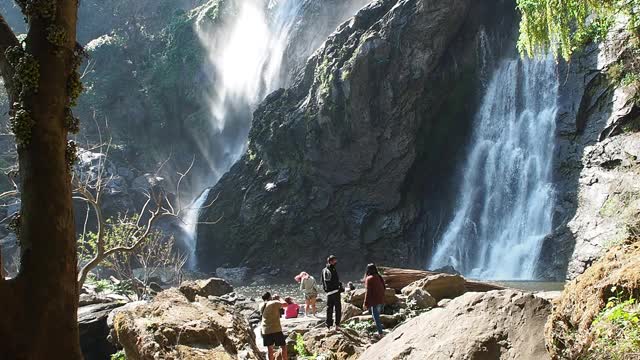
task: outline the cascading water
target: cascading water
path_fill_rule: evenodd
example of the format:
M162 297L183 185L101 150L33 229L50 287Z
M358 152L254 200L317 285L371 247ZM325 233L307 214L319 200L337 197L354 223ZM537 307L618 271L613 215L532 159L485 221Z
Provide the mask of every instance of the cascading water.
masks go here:
M203 47L207 50L211 82L215 85L209 99L212 127L218 140L223 157L207 159L213 172L213 178L209 180L214 183L238 160L245 150L252 112L265 95L279 87L286 85L282 83L282 64L292 27L299 15L304 1L296 0L272 0L268 2L251 0L236 0L238 13L222 27L208 28L201 26L199 20L196 29ZM196 269L197 226L200 209L208 197L208 188L196 199L185 214L183 227L187 235L185 243L189 251L188 267L192 270ZM209 146L213 140L196 136L196 141L203 141L200 145L203 154L210 153Z
M467 276L486 279L533 279L536 264L544 237L551 232L554 197L552 182L552 168L557 107L558 83L555 64L552 59L540 60L510 60L502 62L489 84L476 120L476 127L464 169L457 203L453 218L436 247L429 266L434 269L450 265Z
M196 29L202 44L208 55L208 72L214 85L213 89L209 96L210 117L215 136L222 138L220 151L224 154L223 158L209 161L214 174L214 182L234 164L245 151L252 112L260 101L269 93L283 86L282 63L292 28L299 16L304 2L299 0L272 0L268 2L252 0L235 0L237 12L232 19L226 19L222 27L211 28L198 24ZM211 140L205 138L201 147L205 151Z
M210 189L205 189L187 209L184 218L183 216L184 228L188 235L185 242L188 251L187 268L191 270L197 269L197 257L195 257L197 241L197 226L199 214L205 203L209 193Z

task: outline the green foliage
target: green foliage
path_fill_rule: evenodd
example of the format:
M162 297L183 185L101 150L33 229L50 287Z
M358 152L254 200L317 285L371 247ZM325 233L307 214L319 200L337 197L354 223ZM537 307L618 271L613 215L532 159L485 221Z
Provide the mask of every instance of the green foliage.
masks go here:
M75 134L79 132L80 128L80 123L79 118L75 117L73 113L70 108L66 108L65 111L65 128L71 133Z
M356 322L352 321L350 321L341 325L342 327L353 330L358 332L363 333L373 334L377 332L377 329L372 319L371 320L361 321Z
M111 355L110 360L127 360L124 350L121 350Z
M613 286L611 290L615 295L609 299L605 307L592 323L592 328L595 333L596 338L590 349L590 354L593 358L619 360L628 359L630 355L640 353L640 306L636 298L630 297L624 300L624 291Z
M55 24L51 24L47 29L47 40L55 46L61 47L64 46L67 40L67 34L63 27L59 26Z
M34 122L30 114L27 110L20 108L14 110L13 114L10 118L10 129L15 136L15 140L18 147L19 148L25 147L30 143L31 139L31 134Z
M13 80L17 86L19 96L21 98L30 93L37 93L39 82L39 64L32 55L25 51L19 46L11 46L5 51L5 55L9 63L15 72Z
M25 14L30 17L39 17L45 19L50 19L54 17L56 13L56 6L57 4L55 0L16 0L16 2L23 10Z
M78 147L76 142L72 140L69 140L66 147L65 158L67 163L67 167L69 171L70 174L74 165L78 159Z
M84 87L78 72L74 70L70 75L67 82L67 94L68 92L70 106L72 107L77 105L77 100L84 89Z
M106 291L125 296L129 296L134 294L132 285L131 281L123 280L125 281L114 282L108 279L99 279L94 276L89 276L87 279L87 284L93 285L95 293L101 293Z
M618 14L626 14L629 18L629 28L632 32L637 33L639 21L640 0L517 0L517 7L522 15L520 26L520 36L518 42L519 52L531 56L546 52L549 48L556 57L562 57L566 60L570 59L571 55L592 41L602 41L614 22Z
M318 357L316 356L318 355L312 354L307 350L305 345L304 342L303 336L299 334L297 334L296 341L294 348L295 351L298 356L298 359L305 360L314 360Z
M118 247L125 246L131 246L135 240L133 235L141 230L136 226L138 219L138 215L121 219L107 219L103 237L103 245L105 251ZM78 241L78 257L80 264L84 264L90 261L98 251L98 234L94 232L89 232L86 234L82 235ZM114 256L104 260L102 265L108 268L114 268ZM149 237L160 236L156 233L152 233Z

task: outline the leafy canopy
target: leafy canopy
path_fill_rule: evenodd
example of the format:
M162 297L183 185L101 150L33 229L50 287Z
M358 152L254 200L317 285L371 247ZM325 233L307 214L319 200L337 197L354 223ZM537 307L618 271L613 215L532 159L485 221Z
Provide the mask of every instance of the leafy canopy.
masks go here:
M517 0L517 7L522 16L520 24L520 34L518 44L518 48L521 54L532 57L550 50L557 57L561 57L568 61L573 53L592 41L601 41L614 23L616 16L625 15L629 17L629 27L633 32L637 32L639 22L640 0Z

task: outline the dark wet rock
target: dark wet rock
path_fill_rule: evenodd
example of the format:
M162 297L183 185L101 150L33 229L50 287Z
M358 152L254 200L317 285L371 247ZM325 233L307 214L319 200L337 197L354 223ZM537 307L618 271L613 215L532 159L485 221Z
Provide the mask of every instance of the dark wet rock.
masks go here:
M122 302L97 302L87 305L81 305L78 310L78 320L80 336L80 343L84 359L89 360L109 360L111 354L117 350L115 346L108 341L109 329L107 325L107 319L111 311L124 305Z
M223 279L215 278L203 280L187 281L182 283L179 288L179 291L182 292L189 301L195 301L196 296L207 297L211 296L218 297L229 294L233 292L233 287Z

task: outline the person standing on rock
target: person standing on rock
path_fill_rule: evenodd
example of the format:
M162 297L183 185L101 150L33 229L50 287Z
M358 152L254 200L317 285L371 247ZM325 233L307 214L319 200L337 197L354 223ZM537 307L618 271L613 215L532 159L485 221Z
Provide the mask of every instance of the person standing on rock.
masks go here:
M310 308L312 311L312 315L316 317L316 302L318 293L316 281L314 277L303 271L295 277L296 282L300 283L300 289L303 293L305 297L305 316L309 316Z
M288 359L286 339L282 331L282 328L280 320L280 310L287 307L286 302L282 302L278 300L274 300L269 292L266 292L262 297L264 303L259 308L261 315L261 332L263 340L263 344L268 350L268 360L275 360L274 346L280 346L282 354L282 359Z
M339 277L336 268L337 261L336 256L332 255L327 258L327 264L322 273L323 288L327 295L326 325L329 329L334 325L333 316L335 310L335 329L338 330L340 325L341 317L341 293L344 292L344 288L342 284L339 280Z
M383 328L380 317L384 303L385 291L386 286L384 280L378 271L377 267L371 262L367 267L364 281L366 290L364 302L365 307L369 310L374 320L380 338L383 334Z

